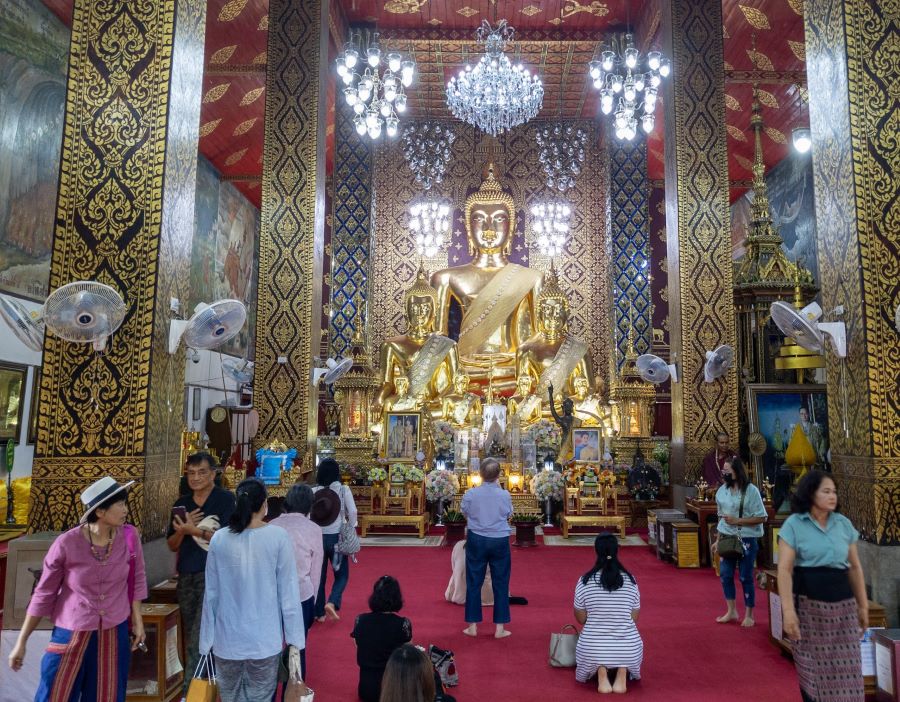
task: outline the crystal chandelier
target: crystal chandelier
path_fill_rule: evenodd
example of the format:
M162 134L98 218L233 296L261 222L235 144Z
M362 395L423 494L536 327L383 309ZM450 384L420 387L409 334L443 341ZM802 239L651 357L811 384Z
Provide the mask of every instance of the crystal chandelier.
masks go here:
M450 227L450 206L442 200L436 199L428 199L411 204L409 208L410 219L409 227L415 235L417 250L420 256L431 258L437 255L446 242Z
M569 219L571 215L571 208L565 200L550 200L537 203L531 206L532 222L532 229L535 235L535 241L541 254L553 258L559 256L563 250L569 230Z
M595 88L600 91L601 111L605 116L614 112L614 131L617 139L633 140L637 133L639 119L644 133L652 132L655 122L654 114L661 80L671 73L670 62L658 51L651 51L642 59L639 51L634 47L632 34L625 34L625 50L620 55L611 50L603 50L599 60L590 61L589 72Z
M361 136L368 134L371 139L379 139L384 126L389 137L394 137L397 133L399 120L398 115L406 110L407 99L404 89L411 85L416 65L412 60L406 60L397 52L383 53L379 43L379 33L365 34L365 48L363 52L363 35L351 32L350 39L337 59L337 72L345 86L343 92L347 103L355 113L354 123L357 133Z
M490 135L494 136L534 118L542 106L543 86L538 75L533 76L520 64L514 67L504 52L505 45L512 40L515 30L502 19L494 29L488 21L484 20L476 32L477 41L485 45L485 54L474 68L467 64L457 77L449 79L446 91L448 107L454 116L477 127Z
M574 186L575 177L579 175L585 158L585 149L587 134L584 129L567 124L546 125L536 131L536 138L540 151L539 159L545 173L547 187L563 193Z
M434 185L442 183L445 169L451 155L451 147L457 137L450 128L439 124L421 123L406 126L401 135L404 155L417 181L426 192Z

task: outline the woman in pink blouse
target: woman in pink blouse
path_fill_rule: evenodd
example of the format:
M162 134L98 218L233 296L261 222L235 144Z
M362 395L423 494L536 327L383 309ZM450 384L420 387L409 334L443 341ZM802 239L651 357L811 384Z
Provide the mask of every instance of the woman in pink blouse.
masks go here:
M145 650L143 625L139 603L147 597L145 570L139 535L134 527L125 523L128 514L127 492L133 481L123 486L108 476L91 484L80 496L86 509L79 526L63 533L52 544L44 560L41 578L32 595L26 618L16 644L9 656L9 665L15 672L22 667L28 639L43 617L49 617L54 625L50 641L41 663L41 680L34 702L53 700L80 700L86 702L124 702L131 652L139 647ZM131 620L131 634L129 638L129 616Z

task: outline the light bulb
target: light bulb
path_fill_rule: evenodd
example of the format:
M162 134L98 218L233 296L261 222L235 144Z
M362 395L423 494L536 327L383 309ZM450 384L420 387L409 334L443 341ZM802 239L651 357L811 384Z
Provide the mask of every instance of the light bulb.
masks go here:
M594 60L589 63L589 73L592 79L597 80L601 77L602 73L602 69L599 61Z
M614 68L614 64L615 56L614 52L609 50L601 52L601 66L604 71L609 72Z
M626 83L623 94L626 101L631 102L635 100L636 95L636 91L634 85Z
M635 91L640 92L644 90L645 86L645 79L643 74L638 74L634 81L634 87Z
M376 111L369 111L366 115L366 124L367 128L372 129L378 119Z
M386 120L387 136L390 137L395 137L397 133L399 120L394 117L390 117Z
M353 109L354 113L358 115L362 115L365 111L365 106L363 102L358 101L353 104Z
M347 68L352 69L356 66L358 59L358 53L356 49L352 47L350 47L345 50L344 54L344 58L345 64Z
M346 87L343 92L345 96L346 102L351 107L357 103L357 95L355 90L351 87Z
M367 102L371 96L371 91L363 86L365 85L361 85L358 89L358 96L359 100L363 102Z
M649 134L653 130L654 124L654 118L652 114L645 114L642 118L642 127L645 132Z
M653 88L658 88L661 82L660 74L655 73L651 73L649 80L650 86Z
M361 137L366 133L366 125L365 120L361 117L357 117L354 121L356 131Z
M380 62L381 52L380 47L376 44L377 45L370 46L367 50L367 61L369 65L374 68L378 66Z
M605 95L604 93L601 98L601 110L605 115L609 115L612 111L614 102L611 94L607 90Z
M353 76L352 72L348 71L342 76L341 75L342 82L346 85L350 85L353 81Z
M404 86L407 87L411 85L414 74L415 64L412 60L407 60L402 62L401 67L401 80Z
M667 77L670 73L671 69L671 65L669 59L662 59L659 69L659 74L663 77Z
M349 71L346 65L343 57L339 57L337 60L337 73L341 78Z
M809 152L812 146L811 132L809 128L803 127L797 127L792 132L792 142L795 149L802 154Z
M387 61L389 70L396 73L400 70L401 66L401 55L395 52L392 52L387 55Z
M406 111L407 99L405 93L399 93L395 99L394 103L396 111L401 113Z
M649 68L654 71L659 69L661 60L661 56L660 52L656 51L652 51L647 54L647 63Z
M632 46L629 46L624 53L625 64L628 68L632 69L636 67L639 54L638 50Z
M612 88L613 92L617 93L622 91L623 87L623 77L617 74L613 76L612 83Z

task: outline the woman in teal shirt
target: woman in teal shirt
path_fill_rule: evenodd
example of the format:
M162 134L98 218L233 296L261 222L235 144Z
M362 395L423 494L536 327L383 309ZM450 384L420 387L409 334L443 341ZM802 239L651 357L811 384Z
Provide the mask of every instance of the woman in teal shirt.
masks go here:
M868 626L868 603L862 570L857 551L858 533L849 520L837 512L837 491L832 476L814 469L802 477L791 500L792 514L784 523L779 533L778 589L781 601L784 633L793 641L793 654L804 702L827 702L864 699L859 639Z
M743 554L740 558L724 557L720 558L720 576L727 607L726 613L715 620L721 624L738 620L734 574L738 570L743 592L745 611L742 627L754 626L753 612L755 596L754 568L759 547L758 540L763 534L763 525L768 515L758 488L750 482L742 461L737 457L732 457L723 464L722 475L724 483L716 492L716 500L720 519L717 528L717 538L712 548L717 553L720 536L737 536L741 539Z

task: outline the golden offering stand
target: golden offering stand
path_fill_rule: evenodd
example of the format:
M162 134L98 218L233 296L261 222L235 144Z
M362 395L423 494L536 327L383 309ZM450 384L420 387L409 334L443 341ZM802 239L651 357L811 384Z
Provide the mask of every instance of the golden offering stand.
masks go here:
M340 410L340 435L333 443L335 459L342 464L354 464L366 469L375 465L376 440L372 438L371 411L373 397L380 384L376 369L372 366L371 357L362 331L364 324L360 322L352 339L349 352L353 362L349 371L334 383L334 399Z
M561 520L561 530L563 537L567 539L570 528L577 527L614 528L621 538L625 538L625 526L626 516L619 514L619 495L614 479L598 478L592 469L579 467L571 479L576 484L567 487L564 513Z
M636 361L639 355L634 351L633 328L629 331L628 346L624 362L612 385L610 393L610 401L613 406L613 422L618 431L611 443L616 453L616 461L630 464L639 448L646 456L652 452L653 445L651 421L652 406L656 398L656 386L643 380L637 370Z

